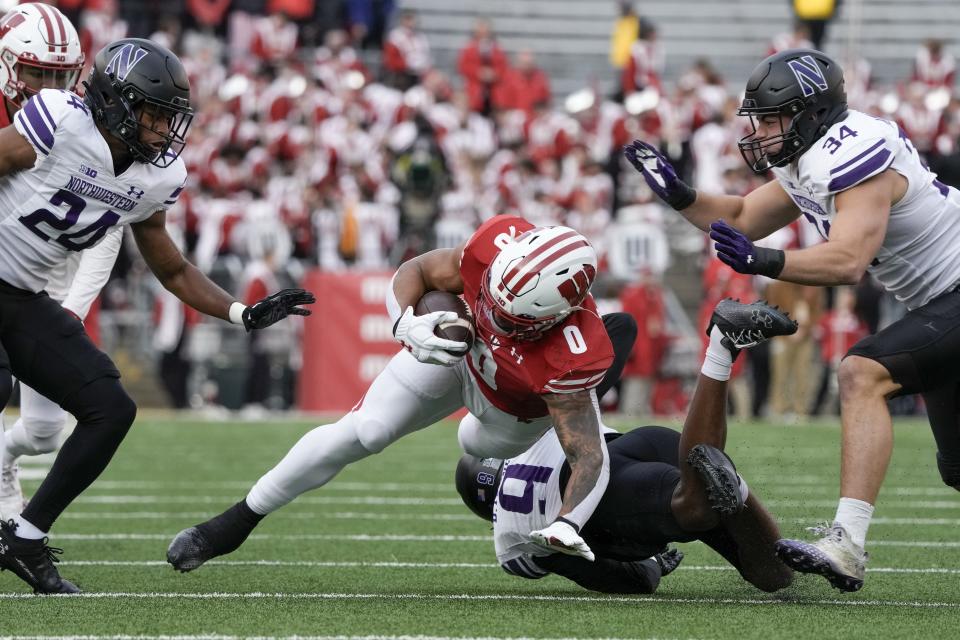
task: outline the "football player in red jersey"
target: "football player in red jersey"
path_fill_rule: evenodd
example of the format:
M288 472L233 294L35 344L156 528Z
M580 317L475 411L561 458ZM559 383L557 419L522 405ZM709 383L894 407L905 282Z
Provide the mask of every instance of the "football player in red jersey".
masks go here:
M551 550L594 559L578 530L588 520L608 484L609 463L594 392L615 357L610 340L589 291L598 265L595 251L582 235L566 227L537 228L521 217L497 216L484 223L463 246L429 252L400 265L386 299L396 338L404 346L372 384L354 409L334 424L322 426L306 434L277 465L257 482L245 499L210 520L177 534L168 550L168 560L178 571L190 571L209 559L236 550L262 518L307 491L325 484L346 465L379 451L402 436L428 426L464 407L470 411L459 426L458 437L464 451L475 456L506 458L523 452L553 425L570 463L571 473L557 518L530 537ZM414 316L414 307L422 295L431 289L463 294L474 315L477 333L472 347L435 336L436 325L458 318L452 311Z

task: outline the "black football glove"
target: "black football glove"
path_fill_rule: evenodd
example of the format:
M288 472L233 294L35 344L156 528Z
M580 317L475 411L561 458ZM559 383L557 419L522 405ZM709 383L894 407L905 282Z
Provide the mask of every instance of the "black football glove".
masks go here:
M313 304L316 300L313 294L302 289L284 289L265 298L245 308L242 314L243 325L248 332L268 327L291 314L303 316L310 316L312 312L297 305Z
M660 567L662 576L666 576L673 572L680 564L684 557L683 553L679 549L673 548L668 548L663 552L652 557Z

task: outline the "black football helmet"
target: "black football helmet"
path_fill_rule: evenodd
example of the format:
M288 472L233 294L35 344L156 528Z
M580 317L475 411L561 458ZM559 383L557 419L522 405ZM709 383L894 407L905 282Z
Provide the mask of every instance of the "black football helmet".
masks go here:
M88 79L84 83L86 91L84 98L98 124L125 143L136 160L162 167L168 166L176 160L185 145L185 137L193 116L190 101L189 81L185 69L177 56L163 46L149 40L136 38L126 38L109 43L97 54ZM141 139L141 129L151 131L165 141L162 147L144 143Z
M465 505L474 513L485 520L492 521L493 517L493 507L501 479L504 461L499 459L489 458L480 458L468 454L461 457L456 468L455 477L456 488Z
M783 167L803 153L835 123L846 116L847 104L842 70L838 63L823 53L813 49L790 49L770 56L759 64L748 79L742 105L737 114L750 117L753 132L741 139L738 146L746 162L755 173L763 173L771 167ZM757 137L757 118L769 115L785 115L790 117L790 125L778 134L764 137ZM781 145L775 153L768 153L769 147Z

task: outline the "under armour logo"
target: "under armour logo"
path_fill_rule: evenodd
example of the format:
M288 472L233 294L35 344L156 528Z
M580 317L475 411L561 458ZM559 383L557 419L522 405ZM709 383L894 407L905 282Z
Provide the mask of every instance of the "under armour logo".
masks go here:
M939 332L932 321L923 325L924 327L929 329L934 332Z
M5 544L1 543L0 544L0 555L5 555L8 550L9 550L9 546Z
M145 192L144 190L137 188L131 185L128 189L128 195L135 196L137 200L141 199Z
M762 325L767 328L771 328L773 324L773 318L769 314L761 312L760 310L753 310L751 317L752 321L757 325Z
M518 365L521 364L524 358L522 354L518 354L515 347L511 347L511 356L515 358Z
M754 258L752 254L749 254L746 260L747 264L750 264L754 262Z

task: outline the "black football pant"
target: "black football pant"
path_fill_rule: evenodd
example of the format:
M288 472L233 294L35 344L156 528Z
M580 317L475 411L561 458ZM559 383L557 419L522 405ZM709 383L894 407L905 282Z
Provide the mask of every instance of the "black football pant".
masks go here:
M65 508L95 480L107 465L132 424L136 413L136 406L120 385L118 371L108 356L96 348L85 332L81 322L68 313L45 293L34 293L18 289L0 280L0 401L8 401L13 375L75 416L78 422L76 429L63 445L49 473L22 514L25 519L46 532Z
M638 331L636 321L629 313L618 312L604 315L602 319L613 346L614 360L596 390L598 401L611 388L619 383L623 369L632 352Z

